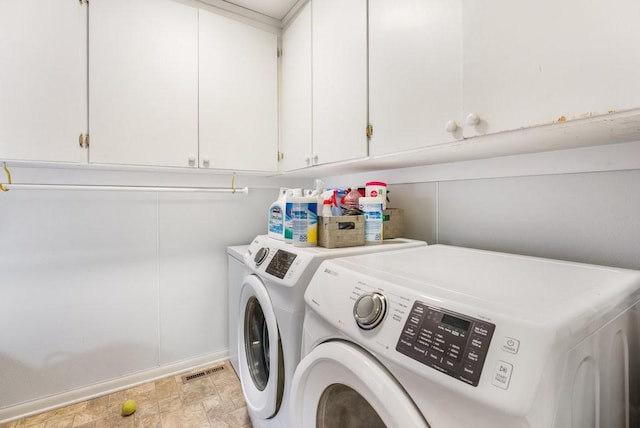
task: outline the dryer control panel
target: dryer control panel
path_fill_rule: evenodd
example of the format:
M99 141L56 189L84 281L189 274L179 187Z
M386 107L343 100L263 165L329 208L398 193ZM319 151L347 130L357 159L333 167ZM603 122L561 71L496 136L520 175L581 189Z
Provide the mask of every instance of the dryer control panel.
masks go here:
M495 328L494 324L416 301L413 305L396 346L397 351L428 366L473 386L478 384L491 339Z
M265 271L266 272L280 279L284 279L286 274L289 270L294 260L296 259L297 255L280 249L279 248L271 260Z

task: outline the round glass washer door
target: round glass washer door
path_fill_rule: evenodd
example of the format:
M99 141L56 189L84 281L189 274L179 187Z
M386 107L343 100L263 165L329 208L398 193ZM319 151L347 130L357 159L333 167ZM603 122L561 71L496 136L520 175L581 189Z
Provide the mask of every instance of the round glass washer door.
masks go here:
M240 314L238 326L238 363L240 371L240 378L247 405L255 415L263 419L270 418L278 412L281 403L284 386L283 356L276 318L267 290L262 281L256 275L249 275L244 279L241 290L240 303Z
M340 341L332 341L320 344L305 356L297 368L291 385L291 426L300 427L337 428L396 427L429 428L428 424L409 396L388 371L372 356L354 344Z

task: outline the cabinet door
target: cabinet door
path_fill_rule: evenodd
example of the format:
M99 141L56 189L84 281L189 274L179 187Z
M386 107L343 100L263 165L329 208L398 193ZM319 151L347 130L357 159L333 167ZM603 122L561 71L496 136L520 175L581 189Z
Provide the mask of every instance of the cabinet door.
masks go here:
M368 124L367 109L367 0L321 0L312 2L313 118L313 164L320 164L363 157L367 156L367 145L366 128Z
M462 27L461 0L369 0L369 113L373 131L369 146L370 155L375 156L417 148L451 141L462 137L462 128L453 126L459 124L462 108L462 45Z
M637 23L640 12L640 3L636 0L621 0L616 2L569 0L559 2L551 0L522 1L494 0L487 2L463 0L464 114L477 113L481 120L476 127L465 127L465 136L489 133L551 123L563 116L570 119L639 107L640 81L636 76L640 65L640 28Z
M233 169L277 172L278 128L278 92L277 35L204 10L199 10L199 88L200 166L207 168Z
M91 138L90 161L98 163L164 166L197 166L198 142L198 10L181 2L169 0L91 0L89 21L90 41L89 75L90 79L90 130Z
M86 152L78 143L79 135L87 132L87 33L86 29L87 7L77 1L61 0L1 0L0 5L0 159L72 162L86 162Z
M311 24L311 3L307 3L283 32L282 41L281 76L281 131L280 150L283 156L281 163L282 171L288 171L305 167L310 165L312 146L312 115Z

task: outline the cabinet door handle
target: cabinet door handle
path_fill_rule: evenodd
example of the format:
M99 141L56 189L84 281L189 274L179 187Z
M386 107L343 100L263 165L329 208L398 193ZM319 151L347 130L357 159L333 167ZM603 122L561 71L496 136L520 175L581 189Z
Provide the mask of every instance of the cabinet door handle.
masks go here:
M210 165L210 161L208 157L204 157L202 162L204 167L208 168Z
M478 114L474 112L475 113L470 113L466 118L466 124L470 126L475 126L479 124L480 122L480 118Z
M315 164L313 165L318 164L318 162L319 158L317 154L314 154L313 159L313 164Z
M189 166L195 166L196 159L195 156L191 156L188 158L188 162Z
M306 164L308 167L311 163L311 159L310 156L306 156L305 159Z
M458 128L458 126L455 120L450 120L446 122L445 129L447 132L451 133L455 132Z

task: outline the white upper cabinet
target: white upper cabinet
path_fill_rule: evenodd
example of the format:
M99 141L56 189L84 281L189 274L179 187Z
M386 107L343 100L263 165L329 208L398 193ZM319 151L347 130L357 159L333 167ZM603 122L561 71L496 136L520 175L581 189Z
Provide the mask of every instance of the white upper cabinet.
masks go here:
M167 0L92 0L90 4L89 72L90 84L90 160L95 163L187 167L196 167L198 163L198 9L177 1Z
M443 143L462 138L461 116L462 112L462 21L461 0L369 0L369 114L373 132L369 145L370 156L381 155Z
M281 131L282 172L316 165L367 157L367 151L367 7L366 0L314 0L305 5L283 33Z
M311 22L311 3L307 3L283 31L282 42L281 75L280 150L283 154L281 165L282 171L289 171L302 168L310 165L312 146L312 119Z
M637 0L621 0L616 2L568 0L559 2L550 0L524 1L495 0L480 2L473 0L464 0L464 45L463 59L464 115L471 123L478 119L477 125L465 125L465 137L551 123L562 118L571 119L640 107L640 80L636 77L640 67L639 28L640 4Z
M313 150L311 154L311 163L315 165L358 158L367 157L367 143L366 130L368 122L367 101L367 0L314 0L312 4L312 65L313 87L312 97L313 119Z
M87 74L86 70L87 52L87 6L76 1L60 0L27 1L22 0L1 0L0 5L0 160L29 160L82 163L86 161L87 152L79 144L79 135L87 133Z
M199 15L199 87L200 167L206 168L229 169L276 172L278 165L277 155L278 147L278 82L277 35L201 9Z

